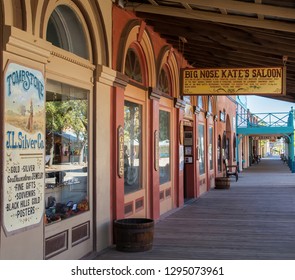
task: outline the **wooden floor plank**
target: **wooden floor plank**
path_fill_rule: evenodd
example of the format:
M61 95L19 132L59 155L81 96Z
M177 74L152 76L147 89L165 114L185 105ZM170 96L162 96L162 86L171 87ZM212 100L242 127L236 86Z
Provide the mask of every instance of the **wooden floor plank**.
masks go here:
M279 160L262 159L260 163L251 167L244 172L240 173L238 182L231 181L231 187L227 190L217 190L213 189L199 198L155 223L154 247L150 251L135 253L118 252L113 246L95 258L104 260L119 259L125 260L138 259L201 259L205 260L218 259L276 259L295 259L295 174L290 173L289 169Z

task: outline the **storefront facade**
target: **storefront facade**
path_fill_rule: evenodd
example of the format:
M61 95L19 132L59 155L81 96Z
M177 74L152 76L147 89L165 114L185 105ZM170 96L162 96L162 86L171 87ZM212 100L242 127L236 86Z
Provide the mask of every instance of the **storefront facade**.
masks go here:
M116 121L113 134L120 128L124 126L124 176L117 176L114 186L116 208L114 212L114 218L139 217L147 217L157 219L162 215L177 207L183 205L187 200L194 199L206 192L215 185L214 180L215 176L223 176L223 160L226 156L231 163L235 163L237 158L236 153L235 113L236 105L234 98L205 96L181 96L179 80L181 69L189 66L180 53L170 45L142 20L118 7L113 6L113 17L117 19L113 23L113 68L126 77L127 85L116 93L113 110ZM221 146L218 151L218 138Z
M113 17L119 20L113 21L114 40L113 51L113 68L124 75L128 81L126 87L116 94L113 111L116 119L115 128L124 127L124 176L117 176L114 187L117 209L114 213L114 219L129 217L150 217L157 219L161 214L173 209L176 205L175 195L176 176L179 172L175 172L178 168L174 151L177 144L175 125L180 111L174 107L174 99L177 95L179 86L178 82L179 70L178 64L179 54L173 51L169 45L163 43L163 40L141 21L135 17L115 6L113 6Z
M187 200L197 198L214 186L214 178L221 175L223 170L222 160L227 154L231 162L235 162L234 142L235 132L234 128L235 102L224 97L193 96L189 98L180 96L180 69L189 66L183 56L142 20L120 8L111 1L81 1L59 0L55 1L25 1L17 7L9 1L1 1L1 30L2 34L1 57L3 87L1 91L2 104L1 109L1 144L3 148L1 192L1 220L0 259L79 259L93 252L98 252L113 244L113 220L128 217L148 217L156 220L173 209L182 206Z
M101 250L111 243L111 236L105 229L104 223L110 220L110 126L110 93L117 74L109 66L111 62L111 29L112 1L72 1L62 0L60 1L25 1L21 4L15 1L1 1L1 31L3 36L1 57L3 86L1 90L1 99L3 100L1 126L4 135L1 141L6 153L1 165L3 172L3 179L1 185L1 220L0 259L78 259L93 251ZM104 197L99 202L93 198L98 194Z

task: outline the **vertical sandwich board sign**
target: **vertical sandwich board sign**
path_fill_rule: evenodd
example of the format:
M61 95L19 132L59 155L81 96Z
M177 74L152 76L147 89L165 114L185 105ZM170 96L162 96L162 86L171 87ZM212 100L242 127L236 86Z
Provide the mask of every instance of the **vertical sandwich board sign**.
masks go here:
M44 162L45 140L45 93L44 76L42 72L13 62L9 62L5 70L4 79L4 117L3 168L3 225L7 236L37 226L42 220L44 209L45 160Z

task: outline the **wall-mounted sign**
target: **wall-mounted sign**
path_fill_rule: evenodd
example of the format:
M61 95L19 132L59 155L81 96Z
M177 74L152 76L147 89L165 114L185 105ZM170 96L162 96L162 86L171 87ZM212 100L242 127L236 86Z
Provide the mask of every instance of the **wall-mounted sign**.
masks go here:
M255 140L266 140L275 141L277 140L277 136L253 136L252 139Z
M154 167L157 172L159 169L159 131L155 130L154 133Z
M44 203L45 161L44 157L45 145L45 94L44 77L42 72L14 63L9 63L5 71L4 80L4 88L5 92L4 103L4 139L3 152L4 160L3 183L3 223L7 235L30 227L36 226L42 219L44 211Z
M192 146L193 144L193 132L191 131L184 131L184 145L187 146Z
M286 91L286 71L285 67L267 67L263 68L216 68L200 69L194 68L182 70L182 95L242 95L244 94L249 95L253 94L256 95L283 95Z
M124 165L126 159L128 161L128 156L127 151L124 150L124 128L120 125L117 130L118 135L118 175L121 179L124 175ZM126 156L127 158L125 158Z
M185 155L187 156L188 155L192 155L192 146L185 146Z
M188 119L193 120L194 111L193 110L193 106L188 104L186 104L184 110L184 118Z
M184 128L183 121L180 121L180 125L178 126L180 126L179 131L179 144L182 145L183 145L184 137Z
M183 159L185 159L185 163L193 163L193 158L189 156L187 156Z

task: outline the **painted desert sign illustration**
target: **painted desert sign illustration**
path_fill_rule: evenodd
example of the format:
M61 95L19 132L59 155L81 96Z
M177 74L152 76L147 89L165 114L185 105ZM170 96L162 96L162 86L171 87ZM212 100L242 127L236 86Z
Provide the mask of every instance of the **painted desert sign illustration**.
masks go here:
M5 117L4 132L4 169L3 184L4 188L3 193L3 219L5 230L7 234L15 233L19 230L24 230L41 222L44 211L44 159L45 139L44 135L45 131L45 96L44 77L42 72L14 63L9 63L5 71L5 89L4 112Z

